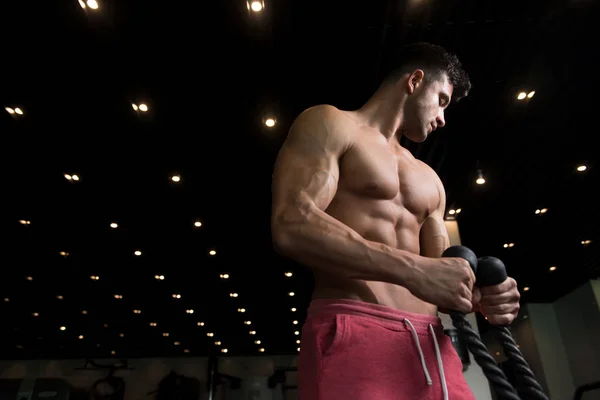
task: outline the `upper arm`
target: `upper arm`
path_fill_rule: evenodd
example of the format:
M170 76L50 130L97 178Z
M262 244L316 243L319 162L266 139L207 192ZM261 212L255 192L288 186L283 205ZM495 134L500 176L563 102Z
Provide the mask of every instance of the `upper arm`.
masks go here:
M441 257L442 253L450 246L449 239L444 219L446 204L446 194L442 183L438 176L432 171L435 176L436 183L439 193L439 201L438 205L425 220L421 228L420 235L420 255L427 257L437 258Z
M342 154L347 150L349 142L345 134L332 123L340 111L331 106L322 105L310 108L299 115L294 122L283 145L277 157L274 170L272 185L272 211L271 222L274 239L276 241L279 229L302 220L315 207L324 211L332 200L337 190L339 175L339 160Z

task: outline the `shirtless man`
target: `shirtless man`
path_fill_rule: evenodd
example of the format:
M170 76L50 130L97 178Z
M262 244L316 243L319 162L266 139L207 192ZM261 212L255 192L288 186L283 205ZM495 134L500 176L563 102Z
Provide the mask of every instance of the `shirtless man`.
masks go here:
M446 192L436 173L398 144L402 135L415 142L422 142L435 130L445 125L444 111L451 102L467 95L471 83L457 58L440 47L427 44L415 44L404 48L399 63L364 106L355 111L343 111L329 105L314 106L300 114L294 122L277 158L273 180L272 234L276 251L312 268L316 285L302 332L298 367L300 400L333 400L474 399L462 373L462 364L442 326L437 310L480 311L494 324L510 324L519 311L519 295L515 281L511 278L498 285L481 289L474 287L475 276L465 260L457 258L439 258L450 244L444 222Z

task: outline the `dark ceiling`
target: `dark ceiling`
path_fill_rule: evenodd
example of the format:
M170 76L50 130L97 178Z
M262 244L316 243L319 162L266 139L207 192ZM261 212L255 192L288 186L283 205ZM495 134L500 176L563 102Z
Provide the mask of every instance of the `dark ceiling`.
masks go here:
M3 251L0 285L0 358L39 358L122 357L206 355L210 349L225 348L234 355L294 354L312 289L311 272L273 253L269 228L271 175L276 154L294 117L309 106L327 102L345 110L360 107L376 87L382 66L396 46L418 40L441 44L460 56L474 83L471 96L448 109L446 127L422 145L405 145L437 170L447 187L448 208L462 208L458 217L463 243L480 255L500 256L520 285L524 302L553 301L598 274L599 213L593 188L599 185L595 167L598 77L597 44L589 32L598 19L594 1L431 1L367 2L266 0L262 13L248 12L245 1L193 2L98 0L99 9L82 8L76 0L37 2L7 1L0 6L0 31L4 40L0 85L3 176ZM481 186L474 183L479 168L488 182ZM536 93L531 99L516 100L520 91ZM23 115L4 113L4 107L21 108ZM278 120L272 129L262 123L270 115ZM148 104L148 112L134 111L132 104ZM65 174L78 175L80 181L66 180ZM182 179L176 183L169 178L177 173Z

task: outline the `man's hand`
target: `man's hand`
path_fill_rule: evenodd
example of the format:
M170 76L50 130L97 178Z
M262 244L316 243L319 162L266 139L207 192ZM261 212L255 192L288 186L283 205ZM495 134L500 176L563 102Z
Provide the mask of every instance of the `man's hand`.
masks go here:
M505 281L497 285L489 286L481 288L474 287L472 295L473 312L480 311L492 325L510 325L518 315L520 307L519 301L520 297L516 281L512 278L508 277Z

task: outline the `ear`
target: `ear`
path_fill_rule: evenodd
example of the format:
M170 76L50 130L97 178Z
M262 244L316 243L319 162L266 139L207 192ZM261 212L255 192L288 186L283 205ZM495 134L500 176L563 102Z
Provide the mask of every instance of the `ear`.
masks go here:
M407 87L409 94L412 94L417 88L419 86L423 83L424 75L424 71L420 69L413 71L408 77L407 83Z

